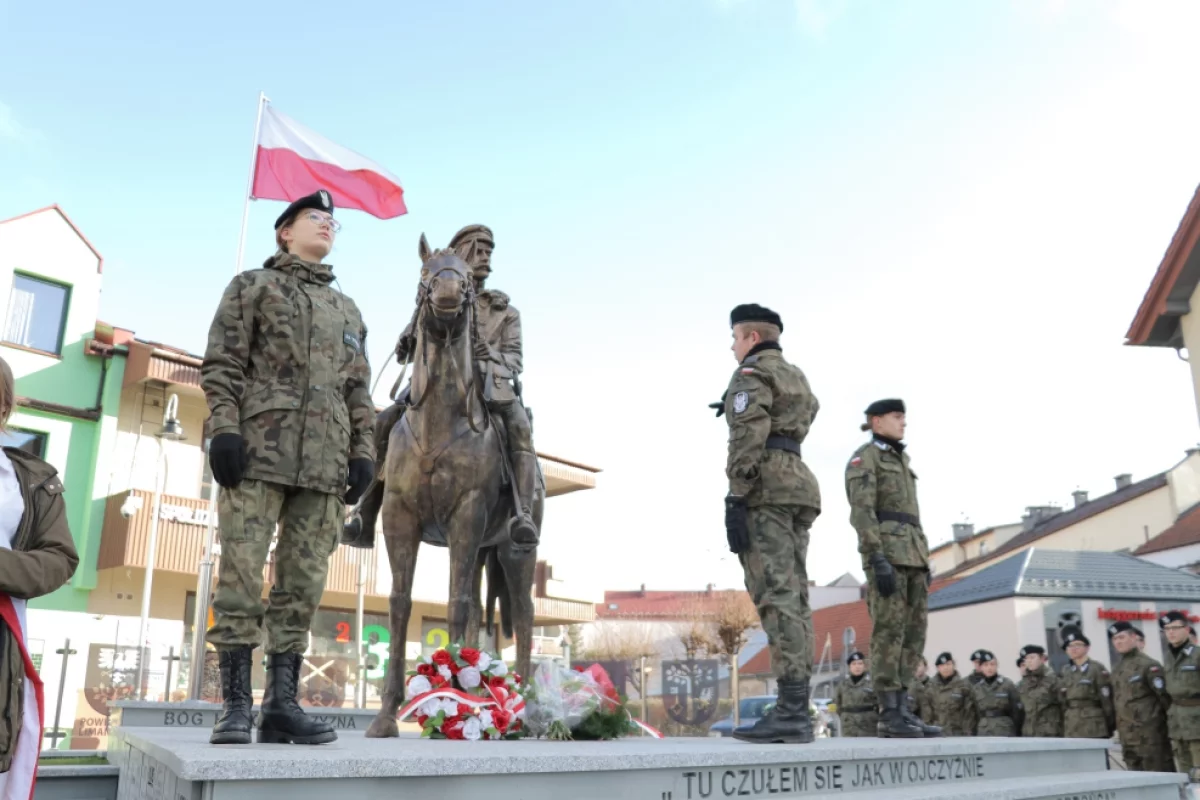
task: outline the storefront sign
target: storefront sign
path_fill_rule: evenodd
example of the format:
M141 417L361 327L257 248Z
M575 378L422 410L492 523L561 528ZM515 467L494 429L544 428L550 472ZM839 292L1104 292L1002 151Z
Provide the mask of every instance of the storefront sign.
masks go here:
M1097 613L1098 618L1106 620L1123 621L1157 621L1159 616L1172 609L1166 609L1154 611L1113 609L1100 608ZM1188 615L1189 620L1193 622L1200 621L1200 615L1194 615L1183 609L1177 609Z
M160 513L159 517L161 520L177 522L190 525L207 526L208 518L208 508L193 508L186 506L163 503L160 506Z

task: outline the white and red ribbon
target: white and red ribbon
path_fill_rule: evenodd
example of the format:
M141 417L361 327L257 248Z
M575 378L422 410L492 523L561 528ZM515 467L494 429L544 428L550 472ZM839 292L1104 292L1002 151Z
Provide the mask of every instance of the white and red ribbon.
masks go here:
M25 687L23 706L18 712L22 715L22 725L14 748L11 768L0 783L0 800L32 800L36 783L37 765L44 729L44 687L27 649L22 622L12 599L6 593L0 593L0 618L12 633L23 659Z

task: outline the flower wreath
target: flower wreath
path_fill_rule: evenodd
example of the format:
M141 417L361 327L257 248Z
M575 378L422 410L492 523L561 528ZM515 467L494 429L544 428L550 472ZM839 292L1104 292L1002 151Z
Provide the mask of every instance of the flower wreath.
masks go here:
M521 676L511 671L505 662L475 648L452 645L423 658L415 670L408 672L407 695L411 698L398 715L398 720L403 721L414 714L424 737L437 739L486 740L521 738L524 734L522 723L525 709L524 686Z

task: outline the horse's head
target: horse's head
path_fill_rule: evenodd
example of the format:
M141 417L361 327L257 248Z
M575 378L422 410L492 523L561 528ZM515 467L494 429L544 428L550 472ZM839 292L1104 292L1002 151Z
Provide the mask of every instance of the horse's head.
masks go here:
M419 243L419 253L422 260L421 277L422 292L433 316L442 323L449 323L461 316L468 307L473 293L471 271L465 260L465 254L452 249L431 250L423 233Z

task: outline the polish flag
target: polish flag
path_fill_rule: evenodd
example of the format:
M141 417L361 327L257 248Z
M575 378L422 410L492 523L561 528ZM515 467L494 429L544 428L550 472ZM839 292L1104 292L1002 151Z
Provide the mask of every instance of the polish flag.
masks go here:
M292 201L321 189L329 189L336 209L344 208L361 210L377 218L388 219L407 213L400 180L378 164L321 136L274 109L268 102L264 107L255 157L255 166L251 194L254 198Z
M13 761L9 771L0 775L0 800L32 800L36 781L37 765L44 728L44 706L43 685L25 645L24 601L14 599L4 593L0 593L0 636L6 635L5 628L12 632L24 663L24 684L21 727L13 753Z

